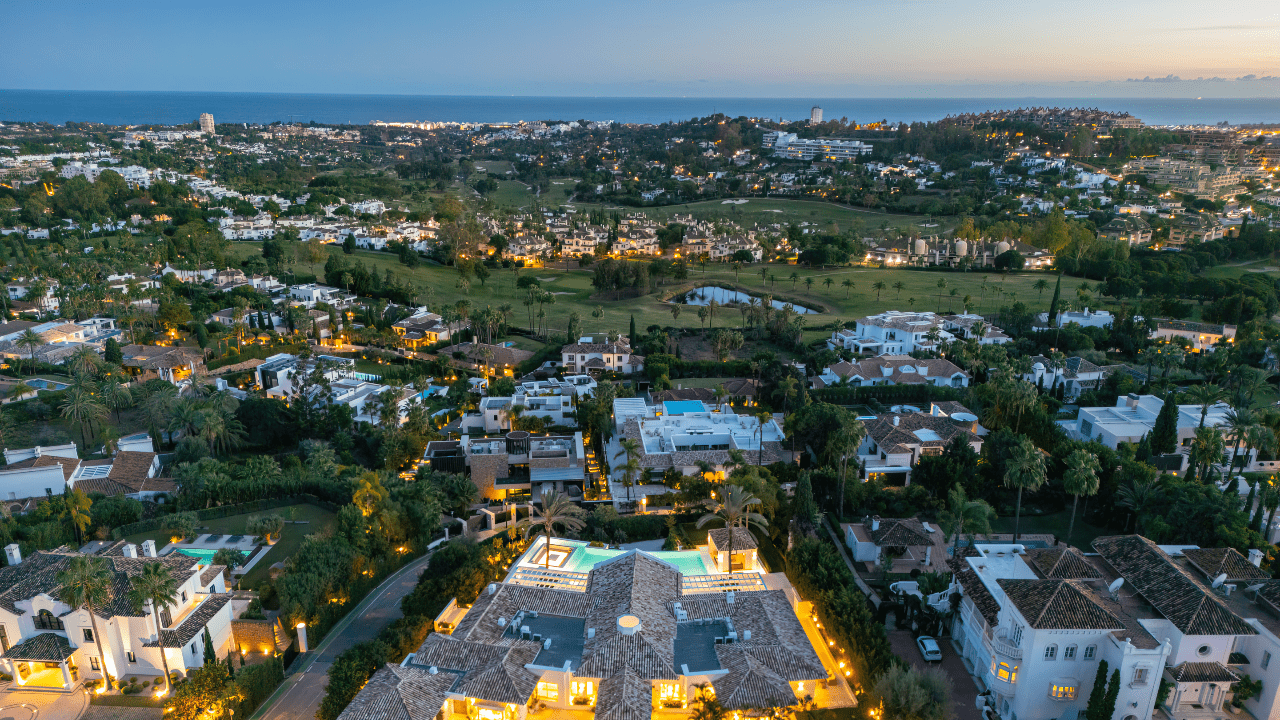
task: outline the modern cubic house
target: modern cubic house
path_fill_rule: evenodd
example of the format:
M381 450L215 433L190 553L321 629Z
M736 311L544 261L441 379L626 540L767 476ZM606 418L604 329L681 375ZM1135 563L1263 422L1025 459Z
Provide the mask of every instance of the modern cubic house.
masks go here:
M803 624L796 596L783 576L762 574L749 564L742 572L718 572L705 547L699 551L656 552L609 550L574 541L538 538L501 583L490 584L469 608L451 603L424 644L400 664L381 668L342 714L341 720L519 720L570 716L565 711L589 713L602 720L647 720L654 716L687 717L696 705L701 684L706 683L725 710L794 706L809 696L821 707L853 706L848 686L825 647L815 648ZM728 531L715 541L728 543Z
M1043 720L1082 716L1102 659L1121 676L1114 720L1142 720L1153 717L1199 720L1225 717L1237 683L1246 677L1262 681L1262 692L1243 703L1253 718L1271 718L1280 713L1280 643L1280 583L1258 567L1263 554L1255 549L1248 558L1233 549L1158 545L1139 535L1097 538L1089 555L1065 546L1040 548L1011 544L964 547L952 564L956 574L953 589L963 594L952 630L967 663L990 693L988 703L1003 720ZM1159 699L1162 681L1169 690Z
M217 656L224 657L233 644L231 594L226 591L223 566L176 552L157 558L154 541L143 542L142 548L120 541L88 554L61 548L23 558L16 543L5 547L7 566L0 568L0 667L21 687L71 691L87 680L102 678L103 668L114 677L163 675L162 652L171 672L185 673L204 664L204 631L208 629ZM87 610L66 605L58 598L61 585L57 577L79 555L106 559L112 576L111 601L104 606L93 608L101 643L101 654ZM164 564L178 583L177 605L160 610L160 637L150 608L135 609L128 598L130 580L151 563Z

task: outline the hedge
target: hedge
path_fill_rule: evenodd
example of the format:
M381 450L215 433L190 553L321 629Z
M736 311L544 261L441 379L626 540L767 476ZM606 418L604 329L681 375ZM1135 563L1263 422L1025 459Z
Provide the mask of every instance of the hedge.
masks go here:
M929 385L877 385L857 387L831 387L810 391L813 398L817 401L840 405L868 402L874 400L884 403L947 401L961 400L964 389Z
M284 667L280 658L273 658L264 663L242 667L235 675L235 682L243 696L239 706L243 717L248 718L275 690L284 681Z
M341 509L337 504L322 500L311 494L299 494L277 498L268 498L249 502L194 511L200 520L218 519L230 516L273 509L303 503L310 504L336 514ZM147 520L120 526L112 530L112 539L121 540L125 536L165 529L169 514Z

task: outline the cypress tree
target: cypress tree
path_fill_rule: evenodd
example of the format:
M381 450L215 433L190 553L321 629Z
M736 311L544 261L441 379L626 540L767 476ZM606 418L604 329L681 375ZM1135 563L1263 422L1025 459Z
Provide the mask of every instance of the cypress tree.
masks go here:
M630 318L629 340L630 346L634 349L637 345L637 331L633 313Z
M251 330L257 330L258 328L256 317L253 313L248 316L248 325Z
M1120 688L1120 674L1118 669L1113 671L1107 691L1100 710L1100 714L1097 720L1111 720L1114 714Z
M1056 325L1056 318L1059 305L1062 273L1060 271L1055 287L1048 313L1048 317L1049 327Z
M1105 699L1108 664L1105 660L1100 660L1094 683L1085 709L1085 720L1102 720L1105 716L1101 715L1100 710Z
M206 665L218 662L210 633L207 627L205 627L203 633L204 655L204 660Z
M1177 407L1171 391L1165 398L1151 433L1151 450L1153 454L1163 455L1175 452L1177 445Z
M271 324L267 322L263 313L260 309L257 313L258 323L259 328L263 330L268 330L272 329Z
M817 508L813 496L810 473L806 471L801 474L797 484L794 506L794 515L801 527L807 531L813 528L818 514Z

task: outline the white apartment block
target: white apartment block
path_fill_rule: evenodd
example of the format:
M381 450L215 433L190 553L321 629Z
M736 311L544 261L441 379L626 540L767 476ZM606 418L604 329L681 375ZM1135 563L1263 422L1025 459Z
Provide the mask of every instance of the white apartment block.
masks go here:
M854 140L844 140L828 138L808 139L800 139L796 133L776 132L769 132L764 135L763 146L774 150L776 156L792 159L813 160L849 160L872 153L873 147L869 144Z

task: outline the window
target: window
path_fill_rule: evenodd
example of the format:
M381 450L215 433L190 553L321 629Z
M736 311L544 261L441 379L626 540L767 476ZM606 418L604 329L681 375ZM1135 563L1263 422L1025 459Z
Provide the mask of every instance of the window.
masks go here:
M1208 644L1202 645L1197 649L1197 654L1202 657L1208 656L1212 652L1212 648Z
M130 651L126 653L128 663L136 663L136 656L134 652Z
M163 626L168 626L172 624L172 620L170 611L167 605L161 608L160 615L161 621Z
M1261 669L1265 670L1267 669L1272 656L1270 652L1265 651L1261 663ZM3 636L3 631L4 630L0 629L0 638L4 637Z
M1144 685L1147 683L1148 675L1148 669L1143 667L1139 667L1134 669L1132 681L1132 685Z
M92 670L96 671L100 671L100 666L99 659L93 656L89 656L90 664Z
M1064 681L1060 680L1055 682L1051 687L1050 696L1059 700L1075 700L1077 690L1074 681Z
M1083 656L1083 660L1093 660L1096 655L1096 645L1090 645L1085 648Z
M1047 646L1044 653L1044 659L1050 661L1056 660L1057 650L1057 644Z
M34 621L36 629L45 630L64 630L64 626L63 622L52 614L48 609L39 611Z
M7 652L10 647L6 629L4 625L0 625L0 653Z
M558 684L550 682L539 681L537 685L537 697L542 700L554 702L558 700Z
M996 667L996 676L1001 680L1011 683L1015 683L1017 679L1017 665L1011 666L1005 662L999 662Z
M188 602L187 601L187 594L185 590L184 589L181 593L181 601L184 603Z
M94 642L93 632L91 628L82 628L83 637L84 641L88 643Z
M1011 637L1011 644L1019 648L1023 633L1023 628L1020 624L1015 624Z
M196 644L197 643L193 642L190 647L191 652L193 656L194 657L197 653L196 648Z
M1077 647L1075 644L1066 646L1063 653L1063 659L1068 661L1076 659Z

